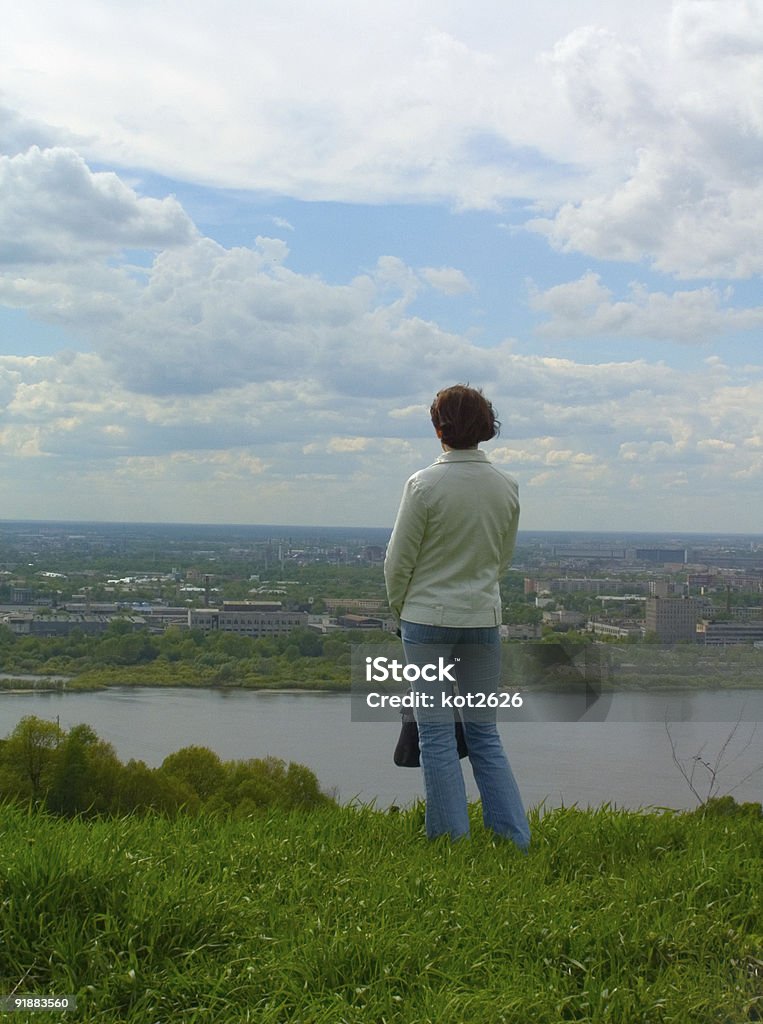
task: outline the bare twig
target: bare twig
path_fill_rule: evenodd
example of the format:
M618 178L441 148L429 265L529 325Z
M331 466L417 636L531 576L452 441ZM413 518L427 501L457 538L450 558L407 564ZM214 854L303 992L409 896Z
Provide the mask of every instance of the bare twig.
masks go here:
M741 723L741 714L729 732L713 760L704 759L702 755L707 743L703 743L697 752L690 759L683 759L679 757L676 743L670 730L670 723L665 719L665 727L671 749L672 760L680 772L699 804L703 806L718 795L721 773L739 759L752 743L757 727L757 722L753 727L749 736L738 751L728 760L723 760L736 735ZM698 767L705 768L709 778L704 796L700 790L699 783L694 781ZM727 791L727 795L739 788L743 783L763 770L762 763L749 772ZM687 770L687 761L691 761L691 769Z

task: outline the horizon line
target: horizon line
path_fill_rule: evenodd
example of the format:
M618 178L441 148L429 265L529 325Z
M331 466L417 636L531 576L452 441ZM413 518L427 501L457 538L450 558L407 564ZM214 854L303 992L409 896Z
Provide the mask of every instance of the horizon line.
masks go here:
M305 523L261 523L223 522L124 520L56 519L0 518L0 526L27 524L41 526L46 525L108 527L163 527L196 528L259 529L313 531L333 531L392 530L392 525L320 525ZM569 529L520 527L517 535L540 534L558 534L604 536L658 536L759 538L763 541L763 533L716 530L687 530L671 529L637 530L625 528L615 529Z

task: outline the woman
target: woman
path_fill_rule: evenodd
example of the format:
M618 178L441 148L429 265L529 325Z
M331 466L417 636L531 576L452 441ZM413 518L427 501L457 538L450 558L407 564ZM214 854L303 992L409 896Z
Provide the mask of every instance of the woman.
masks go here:
M517 481L489 462L477 445L496 436L500 427L491 404L478 389L458 384L438 392L429 412L444 452L435 463L407 480L385 559L385 577L390 608L399 619L406 661L417 666L453 664L460 695L496 692L500 682L499 625L502 621L499 581L508 569L516 540L519 512ZM424 681L430 670L412 685L426 697L418 701L416 712L426 799L426 830L430 839L445 834L454 839L470 835L465 787L456 746L452 711L442 706L443 684ZM468 753L480 793L485 827L526 849L529 845L529 827L519 791L496 729L494 710L467 711L463 716Z

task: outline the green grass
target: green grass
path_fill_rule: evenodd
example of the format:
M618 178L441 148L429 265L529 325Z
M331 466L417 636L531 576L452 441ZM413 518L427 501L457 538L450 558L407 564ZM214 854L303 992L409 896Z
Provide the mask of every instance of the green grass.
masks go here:
M529 856L485 835L474 807L474 839L456 844L425 841L422 808L388 814L366 807L332 807L309 813L278 813L229 822L179 816L86 821L57 819L9 805L0 808L0 990L77 996L79 1009L62 1020L135 1024L182 1022L302 1024L559 1024L564 1021L660 1024L732 1024L763 1019L763 928L759 911L763 863L763 822L752 814L711 815L564 809L533 817L533 844ZM10 1020L43 1022L49 1015L16 1013Z

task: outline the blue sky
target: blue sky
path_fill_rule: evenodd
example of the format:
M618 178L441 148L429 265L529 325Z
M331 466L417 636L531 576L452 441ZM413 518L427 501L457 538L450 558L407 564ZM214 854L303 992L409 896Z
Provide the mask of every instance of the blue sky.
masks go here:
M69 4L64 12L33 0L8 13L0 64L0 518L390 525L405 477L438 455L426 413L436 389L461 380L484 387L504 425L487 453L520 480L524 529L562 529L760 532L763 489L763 89L763 11L742 0L646 0L635 9L623 2L542 0L507 19L505 4L480 0L466 11L456 3L255 3Z

